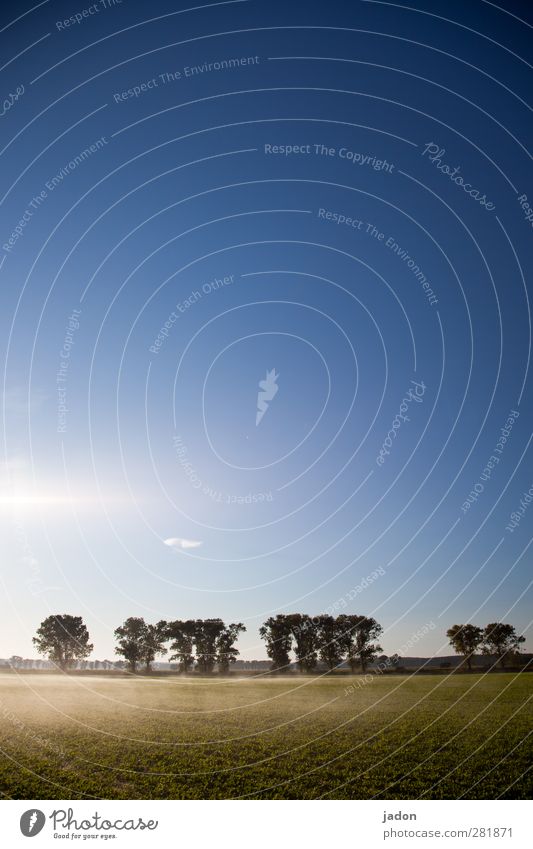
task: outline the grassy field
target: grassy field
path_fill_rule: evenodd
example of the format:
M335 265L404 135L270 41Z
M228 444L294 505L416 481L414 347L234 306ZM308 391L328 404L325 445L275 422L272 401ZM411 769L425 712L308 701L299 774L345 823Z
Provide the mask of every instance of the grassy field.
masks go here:
M350 677L271 679L138 679L28 674L0 675L0 788L7 797L44 799L107 798L407 798L531 798L532 784L533 740L530 736L533 724L532 674L376 677L369 682Z

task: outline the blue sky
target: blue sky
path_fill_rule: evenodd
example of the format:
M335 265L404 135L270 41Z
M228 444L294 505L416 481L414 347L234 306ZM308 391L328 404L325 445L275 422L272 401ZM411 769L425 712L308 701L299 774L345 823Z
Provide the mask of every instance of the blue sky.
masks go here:
M31 637L44 615L66 611L84 615L99 657L113 656L113 629L131 614L156 619L218 616L248 625L240 643L245 658L265 656L256 629L272 613L299 610L315 614L329 607L375 616L384 626L383 649L392 655L428 622L435 625L410 654L449 653L444 633L452 623L510 621L526 634L531 618L529 500L516 527L507 526L532 485L529 285L532 231L522 197L531 185L528 50L522 4L448 4L444 21L427 2L414 11L377 3L290 4L249 1L188 10L185 4L126 2L82 16L83 3L43 4L12 24L21 6L4 4L2 24L9 64L1 70L5 95L24 89L5 111L2 157L1 339L4 368L4 441L0 483L4 604L0 655L32 655ZM276 391L256 426L259 384L274 369ZM384 573L349 602L350 593L379 566ZM208 65L192 77L186 68Z

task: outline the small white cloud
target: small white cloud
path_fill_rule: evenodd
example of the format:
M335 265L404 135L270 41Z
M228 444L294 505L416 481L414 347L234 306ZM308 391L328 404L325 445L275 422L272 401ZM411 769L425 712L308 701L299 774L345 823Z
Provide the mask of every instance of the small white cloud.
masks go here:
M181 550L188 549L196 548L202 545L201 541L187 539L185 538L170 538L165 540L164 539L164 544L172 548Z

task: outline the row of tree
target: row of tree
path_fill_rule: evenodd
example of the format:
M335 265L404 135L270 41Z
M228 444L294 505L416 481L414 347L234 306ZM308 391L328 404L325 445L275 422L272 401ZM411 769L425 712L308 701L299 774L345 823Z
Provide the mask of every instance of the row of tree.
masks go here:
M239 633L247 630L242 623L233 623L226 625L221 619L161 621L154 625L148 624L142 618L130 617L114 632L118 643L116 653L123 656L130 670L134 672L141 663L148 672L156 656L167 654L168 650L165 644L170 643L170 660L178 661L180 671L186 673L195 668L202 673L207 674L212 673L216 665L221 673L227 672L239 653L235 646Z
M149 671L157 655L166 655L170 649L170 660L178 661L180 671L189 672L195 666L198 671L209 675L217 665L219 672L226 673L239 654L235 646L239 633L247 629L242 623L225 624L221 619L160 621L156 624L147 623L141 617L130 617L113 632L117 641L116 654L122 656L129 670L135 673L140 666ZM81 617L64 614L49 616L42 622L33 641L38 651L62 669L69 669L74 662L90 655L93 649L88 630Z
M267 620L260 628L260 636L265 640L267 655L272 660L272 670L282 671L291 665L290 651L294 651L298 668L303 672L312 672L320 660L331 670L347 661L353 673L359 668L363 672L382 650L376 641L383 630L374 618L358 615L342 614L336 617L326 614L313 617L306 614L280 614Z
M287 670L291 665L290 651L294 650L297 666L303 672L312 672L320 660L331 670L347 660L353 672L358 667L364 671L382 649L375 641L383 629L373 618L354 615L341 615L336 618L326 614L315 617L296 613L278 615L267 620L260 629L260 635L265 640L267 653L272 662L272 669L278 671ZM186 673L194 668L204 674L212 673L216 666L221 673L227 672L239 653L235 646L239 634L247 629L242 623L225 624L221 619L161 621L155 624L146 623L141 617L130 617L114 631L117 642L116 653L123 657L130 671L134 672L140 667L149 672L157 655L165 655L170 651L170 660L178 661L179 671ZM93 650L88 631L81 617L65 614L47 617L41 624L33 641L38 650L61 668L68 669L76 661L87 657Z
M483 628L472 624L454 625L447 632L447 636L456 653L463 656L470 671L472 667L472 659L475 654L480 653L497 657L503 669L507 660L519 653L521 644L525 642L525 637L517 635L515 627L506 623L491 623Z
M321 661L330 671L347 662L352 672L359 670L364 673L382 650L377 641L383 629L373 617L344 614L334 617L328 614L312 617L306 614L292 613L270 617L259 629L274 671L284 671L292 666L291 651L301 672L312 672ZM226 624L220 619L161 621L153 625L138 617L130 617L114 631L117 642L116 653L121 656L131 673L140 667L149 672L157 655L170 654L170 661L177 661L180 672L186 673L195 669L204 674L211 674L216 667L220 673L226 673L239 654L235 646L240 632L247 630L242 623ZM33 641L38 651L62 669L68 669L77 661L89 656L94 649L82 617L64 614L49 616L42 622ZM456 652L464 657L467 667L471 670L472 657L478 652L497 657L503 668L510 657L517 655L525 638L518 635L512 624L492 623L482 628L471 624L455 625L447 631L447 637ZM400 659L393 655L389 665L395 667Z

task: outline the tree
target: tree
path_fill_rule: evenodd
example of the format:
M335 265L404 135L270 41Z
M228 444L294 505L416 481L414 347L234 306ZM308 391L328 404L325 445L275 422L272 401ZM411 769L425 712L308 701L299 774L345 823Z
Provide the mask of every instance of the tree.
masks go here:
M221 619L217 619L196 620L195 624L194 643L196 651L197 669L204 674L211 674L218 659L217 642L224 628L224 624Z
M167 650L164 644L168 640L167 629L167 622L161 621L155 625L147 624L142 643L142 650L141 654L142 660L145 665L145 671L150 673L152 664L157 654L166 654Z
M345 649L352 672L359 666L364 674L369 663L373 661L382 649L380 645L371 641L378 639L383 629L374 618L357 615L351 615L341 614L338 619L341 635L341 642Z
M338 621L333 616L326 614L322 614L316 618L317 630L317 641L319 648L319 655L321 660L327 665L329 670L331 670L339 666L343 659L344 647L341 630Z
M515 655L519 653L521 644L525 642L525 637L516 635L516 630L512 625L503 623L491 623L485 627L483 634L483 650L485 654L495 655L500 661L502 668L504 668L507 657Z
M350 614L342 614L337 617L337 622L339 629L339 637L343 651L350 666L351 672L355 673L357 667L359 662L358 656L356 652L355 637L358 626L363 617L358 615Z
M317 666L318 654L317 650L319 645L317 627L314 620L306 614L300 614L296 613L287 615L287 622L294 640L294 648L298 665L301 672L310 672Z
M194 663L194 657L193 655L196 624L195 620L176 620L167 624L167 637L172 641L170 647L173 654L170 655L170 660L179 660L179 671L183 673L187 673L192 670Z
M128 665L129 671L135 674L138 664L144 660L144 643L147 631L147 627L144 619L139 617L129 617L124 623L115 630L114 635L118 642L118 646L115 649L115 653L123 656Z
M217 639L216 644L218 668L221 673L226 674L229 670L231 663L235 663L236 658L240 652L234 646L240 632L247 631L243 623L232 623L221 631Z
M471 624L466 624L462 625L453 625L447 632L447 636L456 653L464 656L469 672L472 668L472 657L479 648L483 640L484 635L482 629Z
M287 618L284 614L279 614L275 617L271 617L260 627L259 632L261 637L266 643L266 651L268 656L272 662L272 671L287 671L289 667L290 663L289 653L292 647L292 633Z
M41 624L37 631L37 636L33 638L33 642L36 646L39 653L47 655L49 660L64 670L72 666L76 660L86 658L93 651L93 646L89 641L89 633L81 616L73 616L68 614L48 616Z

